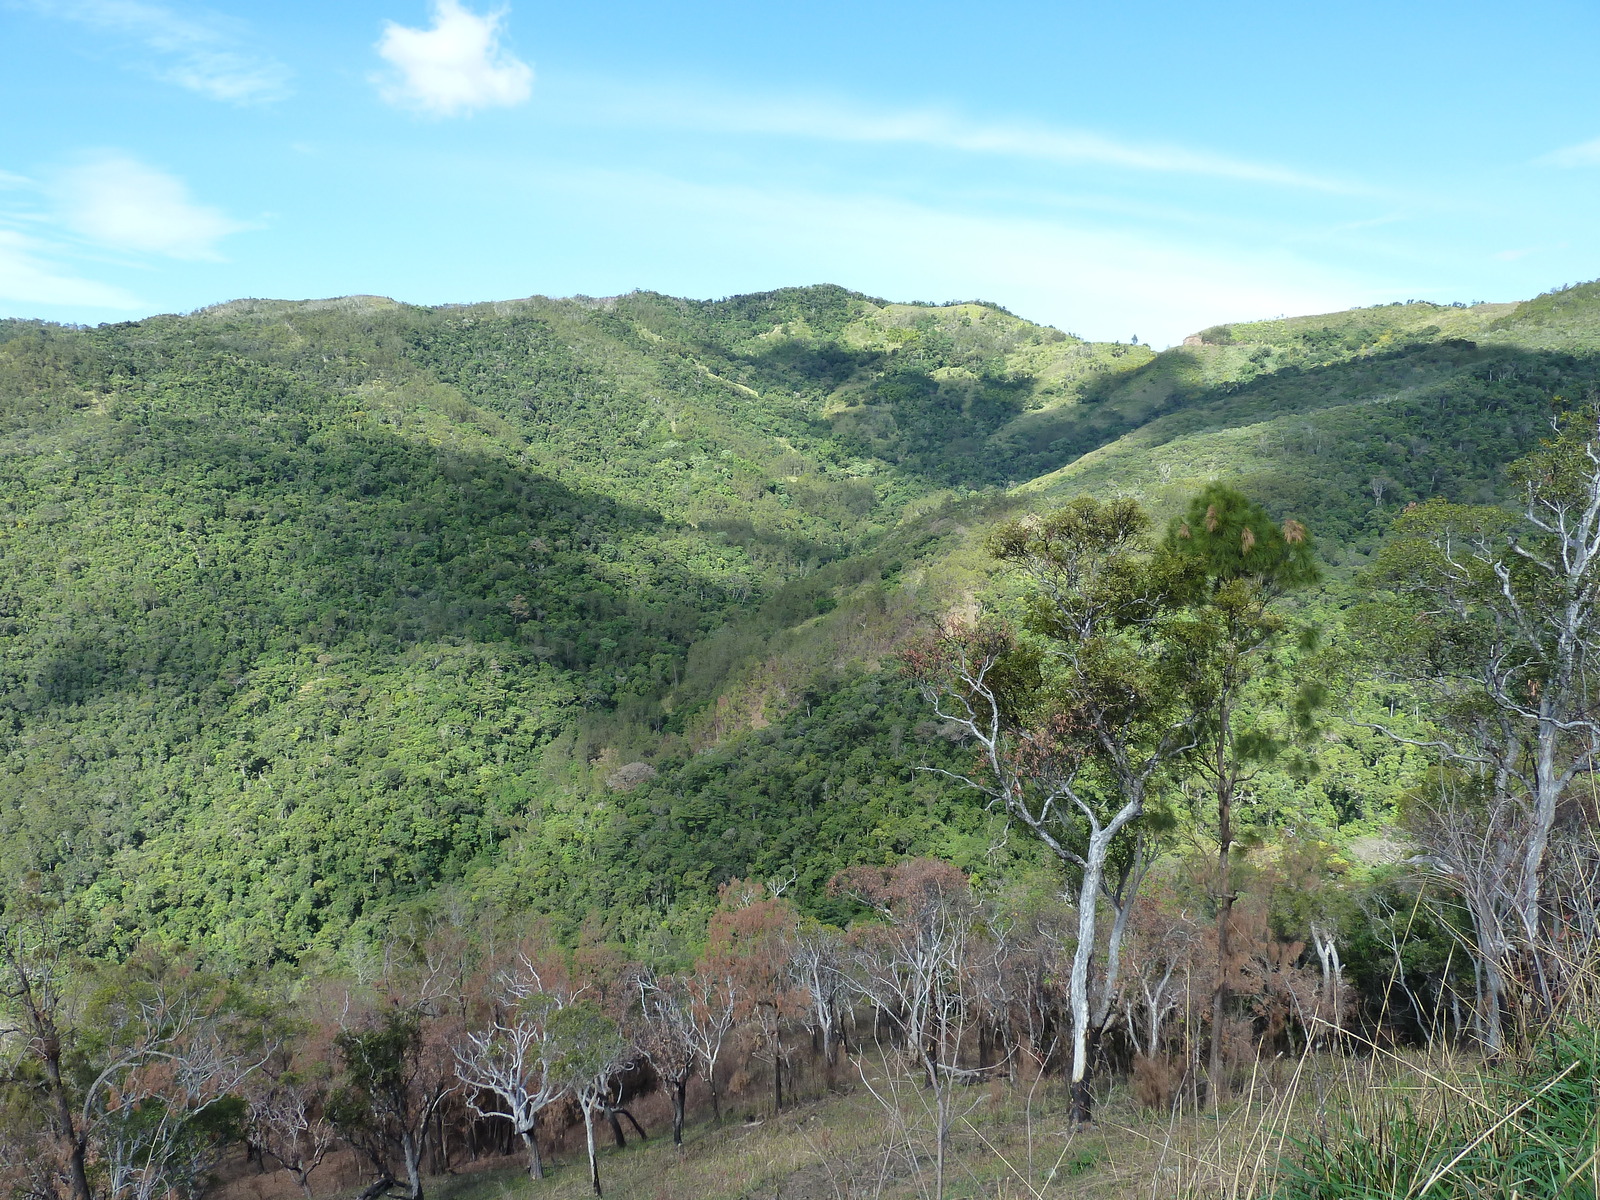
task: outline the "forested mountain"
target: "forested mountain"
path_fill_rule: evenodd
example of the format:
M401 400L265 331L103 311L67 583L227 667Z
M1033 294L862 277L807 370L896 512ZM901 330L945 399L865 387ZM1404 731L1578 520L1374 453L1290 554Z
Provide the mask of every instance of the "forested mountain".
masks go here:
M970 870L992 869L990 815L921 767L967 760L891 661L903 633L997 590L979 540L998 518L1051 508L1080 493L1134 493L1163 516L1210 479L1224 479L1314 530L1329 574L1304 604L1336 631L1352 580L1404 505L1436 496L1484 503L1507 495L1504 468L1547 430L1552 396L1582 397L1600 384L1600 285L1583 285L1520 304L1447 307L1417 303L1209 329L1174 350L1086 342L983 303L905 306L823 286L699 303L651 294L419 308L367 296L315 302L239 301L191 314L95 328L0 322L0 867L8 890L38 871L65 895L87 951L118 954L148 935L229 964L348 950L403 907L452 896L669 943L695 929L728 878L791 876L802 904L827 912L823 883L841 867L929 853ZM1379 823L1417 769L1409 753L1347 722L1334 728L1316 782L1263 784L1261 821L1366 830ZM1376 690L1346 702L1394 707Z

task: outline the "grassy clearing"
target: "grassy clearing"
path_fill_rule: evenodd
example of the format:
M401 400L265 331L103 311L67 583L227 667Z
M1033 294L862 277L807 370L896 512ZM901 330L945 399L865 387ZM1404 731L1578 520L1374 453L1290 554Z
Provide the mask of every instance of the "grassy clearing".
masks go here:
M1295 1197L1409 1195L1408 1191L1305 1189L1307 1175L1284 1171L1307 1141L1345 1148L1374 1144L1362 1130L1394 1130L1397 1112L1410 1112L1437 1139L1452 1136L1446 1115L1474 1102L1478 1112L1490 1086L1471 1057L1380 1054L1370 1058L1322 1055L1254 1064L1239 1081L1240 1092L1218 1115L1183 1103L1165 1115L1143 1107L1122 1084L1109 1089L1092 1128L1073 1130L1059 1080L1015 1087L976 1085L967 1092L951 1131L945 1200L1035 1200L1048 1195L1096 1200L1175 1200L1204 1196L1243 1200L1296 1184ZM873 1085L891 1108L858 1083L851 1091L805 1103L764 1122L693 1125L681 1156L664 1137L601 1153L601 1177L606 1196L619 1200L735 1200L767 1196L787 1200L932 1200L933 1127L923 1091L908 1082L875 1075ZM550 1178L538 1184L516 1170L488 1171L433 1181L431 1200L575 1200L590 1195L581 1146L562 1154Z

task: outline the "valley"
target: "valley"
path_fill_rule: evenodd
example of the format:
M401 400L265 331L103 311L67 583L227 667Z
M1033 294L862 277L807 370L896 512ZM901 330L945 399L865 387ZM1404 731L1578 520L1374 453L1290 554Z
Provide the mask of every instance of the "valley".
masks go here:
M393 1034L442 1072L493 989L537 960L539 988L618 1022L649 979L738 978L745 1061L727 1087L752 1114L788 1073L835 1107L869 1103L823 1048L817 1005L878 1046L874 1082L926 1035L904 1027L906 1004L866 990L823 1000L772 963L824 929L836 955L875 920L910 929L917 888L933 888L1021 956L992 969L1036 978L987 1016L951 1000L952 1058L922 1065L937 1104L941 1071L1062 1084L1075 869L971 786L977 742L928 701L937 687L906 664L916 639L1000 620L1040 642L1036 578L994 557L995 539L1089 496L1149 513L1142 554L1171 553L1196 496L1247 498L1245 556L1270 527L1315 557L1316 575L1270 595L1275 679L1318 682L1295 747L1250 759L1227 834L1197 766L1152 774L1150 806L1110 860L1130 889L1130 980L1185 979L1195 1004L1225 995L1237 1087L1260 1046L1291 1060L1373 1043L1463 1047L1485 1037L1461 881L1406 868L1425 797L1469 786L1438 750L1471 724L1421 665L1452 654L1372 606L1405 595L1436 535L1428 513L1509 513L1569 466L1516 475L1565 413L1600 397L1600 284L1581 284L1518 303L1449 306L1418 302L1208 328L1172 348L1086 341L986 303L902 304L822 285L702 302L647 293L420 307L366 295L315 301L239 300L190 313L95 327L0 321L0 872L13 968L42 953L103 991L61 1009L128 1038L103 990L176 987L181 972L246 988L285 1018L283 1075L321 1080L312 1110L337 1126L332 1097L360 1092L353 1038ZM1200 1119L1210 1009L1139 1006L1128 980L1105 995L1103 1075L1147 1080L1149 1106ZM1241 902L1235 984L1204 974L1219 848ZM453 1091L430 1102L460 1153L491 1122ZM1266 681L1239 702L1261 729L1294 706ZM1149 876L1126 874L1130 854L1157 861ZM923 1179L917 1148L895 1179Z

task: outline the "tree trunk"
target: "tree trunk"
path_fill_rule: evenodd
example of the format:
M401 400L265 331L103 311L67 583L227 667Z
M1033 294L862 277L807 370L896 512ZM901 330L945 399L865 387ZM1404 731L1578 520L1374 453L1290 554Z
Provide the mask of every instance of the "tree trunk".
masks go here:
M409 1194L409 1200L423 1200L423 1187L420 1166L425 1140L420 1140L409 1130L402 1135L402 1147L405 1164Z
M1091 1065L1089 1053L1090 1018L1088 984L1095 945L1097 905L1105 858L1114 832L1102 831L1091 837L1079 893L1078 912L1078 936L1069 978L1069 1004L1072 1026L1072 1060L1070 1080L1071 1119L1075 1125L1092 1123L1092 1100L1089 1083Z
M1506 991L1499 949L1480 936L1479 944L1482 972L1482 1015L1481 1038L1486 1056L1493 1058L1498 1056L1504 1048L1502 1010Z
M544 1177L544 1170L534 1127L531 1125L519 1131L528 1155L530 1178L541 1181Z
M1076 1124L1088 1124L1093 1122L1093 1067L1099 1056L1101 1044L1101 1029L1090 1028L1086 1056L1089 1066L1080 1079L1074 1079L1070 1093L1071 1105L1070 1119Z
M1517 884L1515 901L1540 998L1543 1003L1543 1015L1548 1015L1553 998L1546 970L1546 957L1542 951L1544 939L1541 935L1544 868L1549 842L1555 821L1557 803L1565 785L1561 769L1556 762L1557 741L1562 732L1553 720L1540 720L1535 776L1536 785L1533 827L1525 843ZM1561 702L1553 697L1541 705L1542 713L1548 711L1552 702Z
M587 1152L593 1194L597 1197L602 1197L602 1192L598 1173L597 1152L595 1142L593 1122L593 1111L590 1105L581 1104L583 1111L585 1127Z
M1112 1009L1117 999L1123 946L1137 895L1149 868L1146 846L1142 837L1136 835L1132 860L1125 868L1115 890L1105 886L1102 877L1102 889L1113 910L1113 921L1108 933L1104 976L1092 1007L1091 1016L1092 1027L1098 1032L1106 1029L1113 1015Z
M1077 1125L1090 1124L1093 1120L1093 1100L1090 1079L1086 1076L1072 1081L1070 1088L1070 1120Z
M778 1027L775 1017L774 1025L773 1054L775 1098L775 1106L774 1115L780 1114L783 1106L782 1069L783 1058L781 1042L781 1031Z
M83 1138L74 1137L71 1142L71 1149L69 1155L69 1172L74 1200L91 1200L91 1193L86 1172L86 1144Z
M608 1107L605 1111L605 1117L612 1131L616 1148L625 1148L626 1144L625 1136L616 1110Z
M1323 1018L1331 1028L1333 1040L1337 1040L1342 1035L1342 1015L1340 1011L1340 1003L1342 988L1342 964L1338 951L1334 933L1318 922L1312 922L1310 930L1322 975L1321 1007L1329 1014ZM1432 1032L1429 1036L1431 1045Z
M1209 1100L1213 1108L1219 1106L1225 1097L1226 1088L1223 1073L1224 1028L1230 992L1226 977L1229 948L1228 935L1232 904L1231 896L1224 895L1219 906L1218 929L1218 979L1213 993L1211 1029L1212 1033L1209 1050L1208 1073L1210 1084Z
M1581 604L1569 599L1563 610L1556 653L1558 668L1555 678L1548 680L1539 704L1537 724L1537 751L1535 757L1534 820L1523 846L1514 902L1529 946L1536 949L1539 941L1540 909L1544 861L1555 820L1557 803L1566 781L1556 760L1563 716L1568 705L1572 679L1570 665L1581 656L1577 631L1583 627Z
M1224 773L1228 746L1228 723L1225 713L1218 745L1218 823L1219 843L1218 860L1217 973L1212 1008L1212 1033L1208 1069L1210 1088L1209 1100L1213 1108L1219 1107L1225 1097L1226 1088L1223 1076L1223 1035L1229 998L1229 929L1234 898L1231 888L1231 816L1232 782Z
M683 1143L683 1136L686 1100L687 1077L681 1077L674 1081L673 1094L673 1142L675 1147L681 1148Z
M51 1095L55 1105L60 1137L68 1146L68 1174L73 1200L93 1200L86 1170L86 1138L79 1134L61 1068L60 1040L52 1019L42 1004L35 1005L23 968L19 966L17 971L22 980L23 999L28 1008L30 1020L42 1043L44 1065Z

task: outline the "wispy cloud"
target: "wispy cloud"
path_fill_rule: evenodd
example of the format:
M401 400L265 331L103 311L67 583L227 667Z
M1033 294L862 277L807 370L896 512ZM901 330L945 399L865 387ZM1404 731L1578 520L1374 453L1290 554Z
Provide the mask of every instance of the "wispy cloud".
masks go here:
M29 305L83 307L129 311L144 307L143 302L124 289L77 276L55 259L58 248L13 230L0 229L0 300Z
M888 197L825 195L807 191L701 184L664 176L585 171L564 173L560 184L584 205L616 210L614 224L638 241L639 283L683 287L679 281L652 279L662 229L670 228L680 245L691 245L707 276L727 280L724 290L773 286L780 282L829 280L865 290L935 299L984 297L1001 300L1016 311L1087 336L1125 338L1135 333L1159 345L1220 320L1339 309L1361 298L1363 287L1339 269L1280 249L1237 242L1215 244L1053 220L955 211ZM751 278L753 261L770 276Z
M222 261L217 245L225 236L253 226L234 219L216 207L195 201L183 180L122 153L105 152L63 168L41 172L38 180L0 170L0 301L14 304L123 311L147 308L147 303L122 287L83 276L113 264L121 269L147 267L152 258Z
M379 55L394 68L395 75L375 80L386 102L434 115L452 116L490 107L512 107L530 98L534 71L501 44L502 27L508 11L504 6L480 15L462 7L458 0L434 0L431 28L417 29L387 21L376 48Z
M186 14L175 9L138 0L24 0L28 7L45 15L68 20L107 35L128 39L138 48L129 50L128 64L161 79L218 100L243 104L275 100L289 94L290 68L270 56L249 49L243 29L230 19L201 10Z
M632 123L715 132L789 137L845 143L910 145L961 153L998 156L1070 166L1095 165L1135 171L1194 175L1333 193L1358 194L1369 190L1355 183L1169 143L1121 140L1089 131L1018 122L983 122L938 109L888 111L849 106L835 101L801 98L776 100L724 97L690 97L656 93L617 97L614 89L610 100L601 100L595 108Z
M122 154L108 152L56 173L50 185L60 222L69 230L109 248L189 260L221 260L216 244L227 235L250 228L215 207L195 202L183 180Z
M1505 262L1516 262L1532 256L1568 251L1572 245L1569 241L1564 241L1503 249L1489 255L1493 260Z
M1590 141L1556 150L1536 160L1539 164L1569 168L1600 166L1600 137Z

